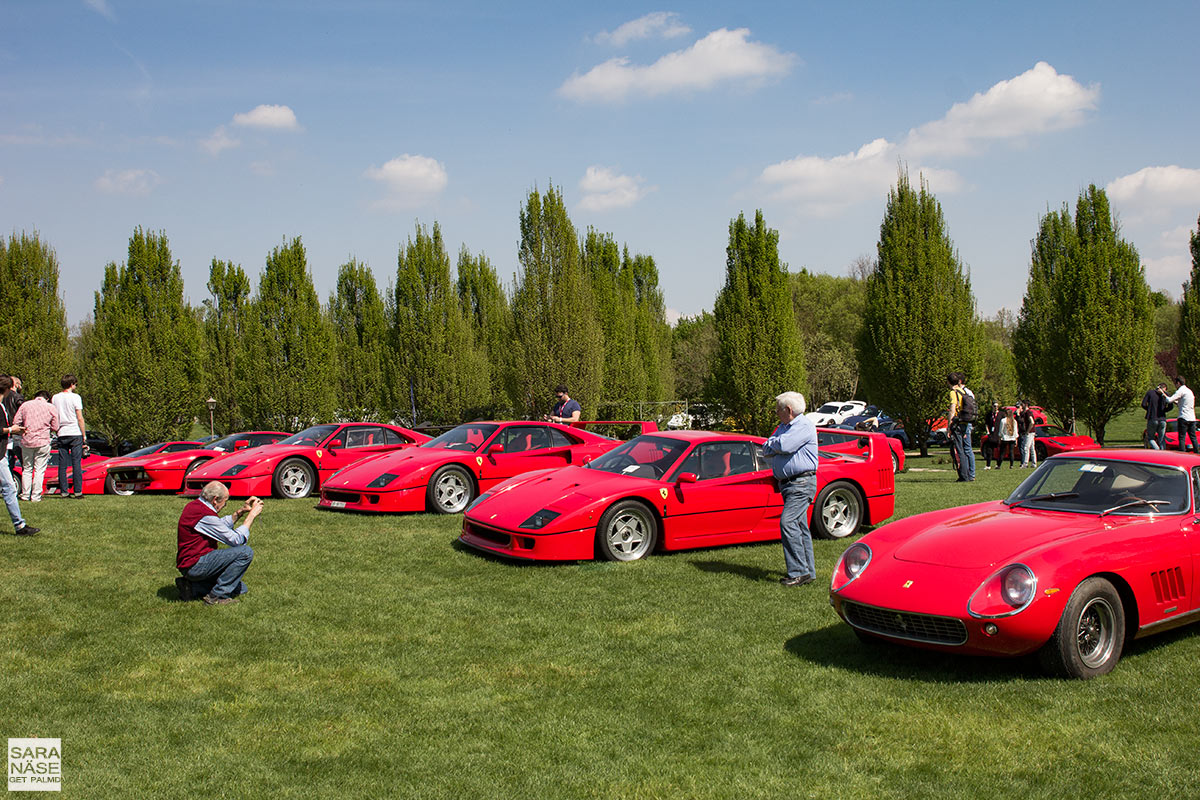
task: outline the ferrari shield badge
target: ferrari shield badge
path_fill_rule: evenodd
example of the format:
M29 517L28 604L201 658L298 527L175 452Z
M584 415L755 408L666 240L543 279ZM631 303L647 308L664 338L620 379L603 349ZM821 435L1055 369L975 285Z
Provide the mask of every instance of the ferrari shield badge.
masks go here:
M483 460L482 456L477 456L475 460L476 460L477 466L482 466Z
M318 449L316 452L316 455L318 459L322 457L322 450Z
M667 488L660 488L660 494L662 499L665 500L667 499L669 493Z

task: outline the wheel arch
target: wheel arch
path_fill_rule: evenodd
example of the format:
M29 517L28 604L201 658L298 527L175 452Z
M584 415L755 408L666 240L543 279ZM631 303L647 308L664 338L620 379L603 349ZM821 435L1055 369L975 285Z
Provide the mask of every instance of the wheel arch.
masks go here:
M598 530L600 519L612 508L616 505L623 502L635 502L647 509L657 528L657 540L653 552L660 552L665 550L665 533L664 519L660 511L653 503L643 496L634 494L614 497L599 511L596 517L596 525Z
M1088 578L1097 577L1106 580L1114 587L1120 597L1125 617L1125 641L1129 642L1134 638L1140 626L1137 599L1130 585L1121 575L1111 572L1098 572L1083 577L1076 583L1076 587Z
M863 501L863 525L876 525L877 521L871 518L871 505L870 500L871 496L866 491L862 484L857 479L850 477L838 477L817 489L816 494L810 507L810 516L817 513L816 508L816 500L824 489L837 483L848 484L856 490Z
M286 462L292 460L301 460L306 462L313 469L315 483L314 488L314 492L319 490L322 482L320 469L317 463L307 453L296 453L280 459L271 469L269 474L273 480L280 467Z

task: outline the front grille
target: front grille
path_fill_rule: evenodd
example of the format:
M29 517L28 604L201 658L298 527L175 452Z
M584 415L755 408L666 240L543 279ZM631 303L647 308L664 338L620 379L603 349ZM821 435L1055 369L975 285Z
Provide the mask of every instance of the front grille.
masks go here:
M466 532L479 538L496 544L503 547L508 547L511 542L511 537L507 534L502 533L491 529L466 522L464 528Z
M340 502L356 504L360 502L361 497L358 493L330 490L326 490L323 494L325 498L331 502Z
M967 633L963 621L953 618L902 612L844 601L842 608L847 620L855 627L866 631L919 642L952 645L961 645L967 641Z

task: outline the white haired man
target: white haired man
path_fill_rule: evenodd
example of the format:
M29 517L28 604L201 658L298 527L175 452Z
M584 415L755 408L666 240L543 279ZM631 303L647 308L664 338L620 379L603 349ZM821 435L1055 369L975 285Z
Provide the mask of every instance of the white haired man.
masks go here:
M803 415L806 407L804 397L796 392L786 392L776 397L776 411L780 424L762 446L763 454L771 459L773 474L783 498L780 526L787 575L780 581L783 586L802 586L815 581L816 573L811 533L808 523L808 511L814 499L817 483L818 447L815 425Z
M202 488L200 497L185 506L178 524L177 568L182 575L176 581L181 600L187 601L201 595L206 605L229 604L248 590L241 579L253 559L253 552L247 543L251 525L263 509L263 502L257 497L250 497L236 513L223 518L218 515L229 500L229 489L217 481L211 481ZM218 544L228 545L219 549Z

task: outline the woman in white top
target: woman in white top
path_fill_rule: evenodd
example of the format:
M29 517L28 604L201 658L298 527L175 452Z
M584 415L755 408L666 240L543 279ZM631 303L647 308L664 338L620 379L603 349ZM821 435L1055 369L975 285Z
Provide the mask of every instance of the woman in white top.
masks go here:
M1001 460L1007 455L1009 468L1013 468L1014 453L1018 436L1018 425L1013 407L1008 408L1000 425L1000 449L996 467L999 468Z

